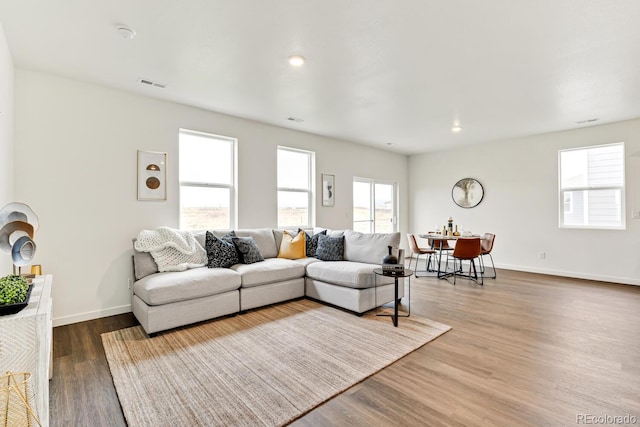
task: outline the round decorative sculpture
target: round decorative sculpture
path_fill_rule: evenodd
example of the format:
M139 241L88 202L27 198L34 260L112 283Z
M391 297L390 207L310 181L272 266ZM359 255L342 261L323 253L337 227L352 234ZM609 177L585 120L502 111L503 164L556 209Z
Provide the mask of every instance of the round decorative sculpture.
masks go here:
M23 203L13 202L4 206L0 211L0 250L11 253L15 271L15 266L20 267L30 264L35 254L36 246L33 240L34 234L37 229L39 224L38 217L29 206Z
M7 223L14 221L22 221L31 224L33 227L34 231L38 229L38 217L28 205L20 202L12 202L5 205L0 211L0 227L4 226Z
M452 189L452 197L454 202L459 206L463 208L472 208L478 205L482 201L484 194L484 190L482 184L477 180L473 178L463 178L454 185Z
M35 254L36 246L32 239L28 236L22 236L14 243L11 250L13 263L19 267L25 266L30 264Z

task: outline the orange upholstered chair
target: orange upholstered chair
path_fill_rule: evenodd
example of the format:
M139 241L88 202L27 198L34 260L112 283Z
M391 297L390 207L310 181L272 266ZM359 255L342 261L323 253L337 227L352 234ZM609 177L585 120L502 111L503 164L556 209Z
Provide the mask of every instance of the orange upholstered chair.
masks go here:
M462 276L474 280L483 286L483 273L481 268L476 268L475 260L479 258L482 250L480 238L460 238L457 241L453 251L452 256L454 263L453 269L454 283L455 285L457 276ZM469 273L465 275L461 274L463 261L469 261ZM473 275L470 273L473 268ZM478 282L478 272L480 279Z
M423 248L419 247L416 240L415 235L408 233L407 235L409 247L411 254L409 265L410 270L412 266L412 262L414 254L416 255L416 260L414 272L415 276L418 277L418 273L434 271L429 267L436 252L434 249L428 248ZM426 262L426 269L422 271L417 270L420 255L428 255Z
M494 279L498 276L497 275L494 262L492 257L491 252L493 248L495 239L495 234L489 233L485 233L481 239L481 254L480 259L481 269L484 275L485 269L484 257L488 255L491 261L493 273L493 276L487 276Z

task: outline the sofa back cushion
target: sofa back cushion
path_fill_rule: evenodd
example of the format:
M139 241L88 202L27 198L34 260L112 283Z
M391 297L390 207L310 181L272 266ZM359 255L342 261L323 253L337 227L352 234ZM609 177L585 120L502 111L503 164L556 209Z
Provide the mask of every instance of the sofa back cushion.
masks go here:
M344 247L344 260L381 265L383 259L388 253L388 245L394 248L398 248L400 244L400 233L363 233L350 230L345 230L344 234L345 238Z
M336 230L324 228L314 227L314 234L317 234L324 230L326 231L326 235L330 237L338 237L343 236L346 230Z

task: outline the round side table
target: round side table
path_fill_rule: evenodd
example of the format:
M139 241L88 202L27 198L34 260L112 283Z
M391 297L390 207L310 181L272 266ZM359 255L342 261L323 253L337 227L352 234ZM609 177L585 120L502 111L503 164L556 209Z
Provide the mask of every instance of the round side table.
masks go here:
M410 297L411 287L410 285L411 277L415 271L408 269L390 272L384 271L381 267L373 270L375 276L374 291L374 295L376 306L376 310L378 309L377 302L377 280L378 276L393 277L394 279L394 286L395 290L394 295L394 310L393 314L388 314L376 313L377 316L387 316L392 317L393 323L396 328L398 325L398 317L410 317ZM399 303L398 299L399 292L398 287L400 278L408 278L408 310L406 315L399 315L398 305Z

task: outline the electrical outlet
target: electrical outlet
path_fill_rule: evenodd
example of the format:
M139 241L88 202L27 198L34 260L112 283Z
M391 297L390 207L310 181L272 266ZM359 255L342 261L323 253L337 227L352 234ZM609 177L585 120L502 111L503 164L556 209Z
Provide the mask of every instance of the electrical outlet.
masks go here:
M128 289L131 289L132 281L131 277L130 279L129 277L127 281L128 287Z
M544 252L539 252L539 259L542 260L546 259L546 253Z

